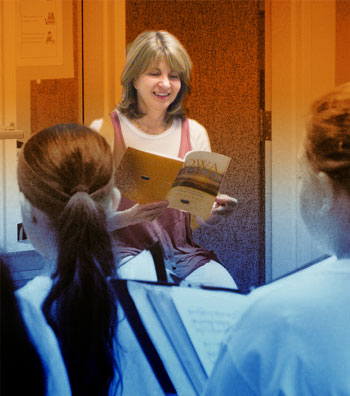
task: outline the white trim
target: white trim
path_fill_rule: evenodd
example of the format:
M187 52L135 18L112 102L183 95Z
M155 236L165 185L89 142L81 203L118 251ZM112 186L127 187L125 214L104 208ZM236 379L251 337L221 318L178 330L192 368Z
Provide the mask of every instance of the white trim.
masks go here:
M16 12L16 2L12 1L1 1L1 24L2 28L1 41L2 41L1 46L2 50L1 57L1 90L1 125L4 127L8 127L12 121L16 124L16 35L15 24L14 24Z
M84 55L84 124L89 125L93 120L98 119L112 111L121 98L121 91L120 78L125 62L125 0L97 2L93 0L84 0L83 7Z
M266 8L266 21L271 20L271 95L272 129L271 157L272 167L271 178L272 182L271 193L272 260L271 277L275 278L295 269L321 254L307 233L299 215L298 200L297 156L302 142L304 133L305 117L308 107L314 98L334 87L335 59L335 1L321 1L313 2L305 0L296 1L292 0L272 0Z
M265 141L265 220L265 279L268 284L272 279L272 222L271 224L272 216L272 179L271 181L272 173L272 162L271 141ZM265 12L265 90L265 111L271 111L271 0L265 0L264 8Z

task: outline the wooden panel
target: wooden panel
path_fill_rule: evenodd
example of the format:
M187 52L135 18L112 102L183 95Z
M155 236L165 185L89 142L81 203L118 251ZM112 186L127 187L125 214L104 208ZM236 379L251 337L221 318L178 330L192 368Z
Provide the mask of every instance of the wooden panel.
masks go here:
M78 55L79 54L78 47L81 43L78 39L78 0L72 0L73 12L73 41L74 63L74 78L54 79L47 79L30 82L31 129L31 133L35 133L44 128L59 123L69 123L81 121L80 107L80 103L78 67L79 62Z
M188 116L197 120L207 128L214 151L220 152L233 158L222 191L236 197L239 203L234 215L222 224L210 230L200 229L196 234L196 238L202 245L215 251L241 287L259 284L264 281L264 225L263 197L264 193L263 162L259 132L259 68L258 29L259 9L257 1L245 1L223 0L219 1L149 0L127 0L126 5L126 41L131 42L143 30L166 30L172 33L184 44L190 55L194 65L192 77L192 92L187 102Z

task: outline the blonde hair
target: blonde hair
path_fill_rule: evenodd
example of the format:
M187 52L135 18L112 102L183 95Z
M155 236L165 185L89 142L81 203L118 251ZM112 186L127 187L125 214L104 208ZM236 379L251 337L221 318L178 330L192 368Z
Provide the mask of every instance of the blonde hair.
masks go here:
M123 90L123 94L121 102L118 106L119 111L132 119L139 118L145 116L140 111L137 104L137 92L133 84L135 79L145 72L150 65L163 59L165 59L171 69L179 74L181 84L181 88L174 102L168 107L167 111L166 120L170 120L176 117L185 118L185 114L183 106L183 102L186 95L190 90L190 75L192 64L190 58L182 44L172 35L165 31L145 31L139 35L131 45L128 51L126 62L121 79Z
M350 193L350 81L338 87L314 102L311 107L311 111L307 127L307 135L305 145L305 151L308 159L313 168L317 171L322 171L326 173L334 180L337 185Z

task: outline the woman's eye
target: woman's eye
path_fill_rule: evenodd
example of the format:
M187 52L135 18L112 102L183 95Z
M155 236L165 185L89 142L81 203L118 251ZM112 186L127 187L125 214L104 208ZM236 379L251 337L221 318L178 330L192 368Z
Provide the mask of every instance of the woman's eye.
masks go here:
M178 79L179 77L179 75L178 74L174 74L169 76L171 79Z

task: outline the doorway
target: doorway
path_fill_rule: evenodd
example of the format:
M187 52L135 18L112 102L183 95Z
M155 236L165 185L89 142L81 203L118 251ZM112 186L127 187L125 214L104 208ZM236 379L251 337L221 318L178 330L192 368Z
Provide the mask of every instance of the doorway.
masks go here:
M260 1L232 1L190 0L185 2L180 0L127 0L126 5L126 43L131 42L143 30L166 30L175 35L185 46L193 62L192 83L192 90L186 104L188 117L195 119L207 129L212 146L212 150L229 156L232 160L221 192L238 198L238 206L233 215L218 226L209 229L204 227L195 232L196 240L202 245L215 251L221 261L233 276L240 288L244 289L263 284L265 280L265 267L264 154L264 141L260 127L260 109L263 105L263 87L264 49L264 3Z

